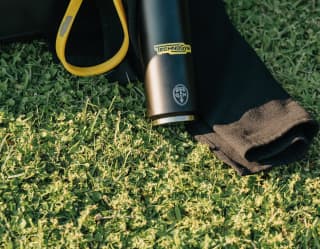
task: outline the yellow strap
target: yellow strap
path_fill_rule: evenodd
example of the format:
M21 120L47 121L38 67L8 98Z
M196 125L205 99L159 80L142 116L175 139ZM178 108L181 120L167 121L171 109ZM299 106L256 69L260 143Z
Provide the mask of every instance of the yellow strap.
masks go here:
M78 76L89 76L101 74L109 71L119 65L126 55L129 47L129 36L127 23L124 8L121 0L113 0L113 2L120 20L124 34L124 38L121 46L118 52L112 57L108 60L100 64L94 66L84 67L75 66L70 64L66 61L65 54L65 50L67 41L75 18L83 1L84 0L70 0L70 2L62 22L59 29L56 40L56 49L57 55L64 67L71 73Z

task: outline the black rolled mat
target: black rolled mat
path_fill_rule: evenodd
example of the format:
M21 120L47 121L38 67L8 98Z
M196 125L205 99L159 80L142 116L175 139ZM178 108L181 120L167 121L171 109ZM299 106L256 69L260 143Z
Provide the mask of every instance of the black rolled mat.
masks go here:
M188 126L188 131L199 141L209 145L211 149L222 161L231 166L241 175L248 175L269 169L275 166L287 164L302 158L318 130L318 125L302 107L290 97L286 91L278 84L254 51L246 42L232 25L227 15L222 1L216 0L202 5L197 1L189 1L192 27L193 50L195 65L198 100L199 120Z

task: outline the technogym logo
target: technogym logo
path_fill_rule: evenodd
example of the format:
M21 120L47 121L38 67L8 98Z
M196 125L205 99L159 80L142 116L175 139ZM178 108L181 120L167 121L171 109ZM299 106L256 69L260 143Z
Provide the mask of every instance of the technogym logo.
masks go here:
M165 44L159 44L154 46L154 48L155 52L159 55L167 54L172 55L187 54L192 52L192 50L191 45L183 43L167 43Z
M182 84L177 84L173 89L173 96L174 100L179 106L183 106L187 104L189 97L189 92L187 88Z

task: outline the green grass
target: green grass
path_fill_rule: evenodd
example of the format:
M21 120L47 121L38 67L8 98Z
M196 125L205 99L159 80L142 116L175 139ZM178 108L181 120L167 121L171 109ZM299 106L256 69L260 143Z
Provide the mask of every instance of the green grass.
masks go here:
M131 84L122 86L115 82L107 82L104 77L76 78L65 72L60 65L54 64L45 44L36 42L29 44L14 44L1 47L0 66L0 248L320 248L320 140L318 135L305 161L274 169L269 173L240 178L233 170L216 159L207 147L194 142L181 125L170 128L152 128L145 114L145 103L142 84ZM320 1L291 1L269 0L263 1L227 0L228 10L236 26L255 49L284 88L320 121Z

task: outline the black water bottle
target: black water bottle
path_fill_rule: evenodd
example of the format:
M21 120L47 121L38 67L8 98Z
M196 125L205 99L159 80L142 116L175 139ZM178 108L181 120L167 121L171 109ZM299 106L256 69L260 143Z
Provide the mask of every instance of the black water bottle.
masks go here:
M148 115L152 120L153 125L157 125L180 122L191 121L195 119L196 104L195 100L194 77L192 61L192 48L188 14L188 1L184 0L141 0L142 26L141 43L145 66L145 87L147 98L147 103Z

